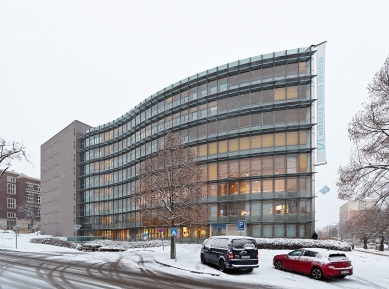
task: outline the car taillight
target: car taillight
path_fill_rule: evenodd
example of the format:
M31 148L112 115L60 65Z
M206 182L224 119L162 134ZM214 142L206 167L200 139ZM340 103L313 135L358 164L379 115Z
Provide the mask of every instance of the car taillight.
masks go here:
M231 252L230 254L229 252L228 257L230 260L235 258L234 257L234 256Z
M258 260L258 254L257 252L256 257Z

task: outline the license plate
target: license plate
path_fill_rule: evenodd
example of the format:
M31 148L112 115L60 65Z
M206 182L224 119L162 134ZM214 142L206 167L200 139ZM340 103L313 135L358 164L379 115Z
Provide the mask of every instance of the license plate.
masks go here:
M341 271L341 274L348 274L350 272L347 270L343 270L345 271Z
M242 256L243 259L249 259L251 257L249 256Z

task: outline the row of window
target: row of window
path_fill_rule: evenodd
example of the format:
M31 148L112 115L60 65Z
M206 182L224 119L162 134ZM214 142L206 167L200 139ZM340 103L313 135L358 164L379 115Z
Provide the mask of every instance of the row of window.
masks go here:
M26 189L29 190L35 190L40 191L41 187L36 185L27 183L26 185Z
M16 184L11 183L7 183L7 193L10 194L16 194ZM28 184L27 185L27 189L30 190L34 190L34 185ZM37 186L36 189L38 191L40 191L40 186Z
M248 236L251 236L255 238L292 238L310 238L310 224L305 223L293 224L254 224L248 225ZM211 224L211 230L212 236L221 236L230 235L231 233L235 233L234 229L228 229L229 224Z
M208 180L212 180L232 178L256 176L268 176L278 174L284 174L305 173L310 172L310 155L304 153L302 154L294 154L271 156L240 159L216 162L205 164L201 164L200 167L206 175ZM109 173L87 177L83 181L83 188L91 188L101 186L110 185L137 176L141 163L128 168Z
M191 149L196 153L199 158L209 156L228 153L236 154L238 152L247 153L251 150L255 152L262 148L266 149L274 147L295 146L299 145L305 147L310 143L309 136L309 131L304 130L302 131L293 131L283 132L252 136L248 136L226 140L212 142L196 146L192 146ZM83 174L88 174L112 169L123 165L136 159L136 153L139 152L139 157L157 151L158 147L162 145L160 138L158 140L151 142L140 147L140 150L135 149L128 153L111 159L91 163L84 165L84 170ZM136 174L130 174L131 178Z
M232 196L240 195L244 198L256 198L260 197L265 198L277 198L281 197L285 198L304 197L309 197L311 193L310 186L310 177L282 177L284 178L259 179L234 181L234 180L226 182L210 183L207 186L207 193L208 201L228 199L224 197L229 196L229 200L237 200L234 197L230 198ZM264 194L261 196L256 194ZM252 193L252 196L248 195ZM255 193L257 196L254 196Z
M305 124L310 123L310 112L309 108L295 108L291 109L263 112L232 117L227 119L223 119L183 129L180 133L183 143L212 136L221 135L227 133L236 133L236 130L247 131L251 128L267 128L280 126ZM178 124L170 117L159 121L157 126L151 125L141 130L124 140L102 147L93 149L85 152L84 157L86 161L96 158L107 156L113 153L119 152L124 148L129 146L139 140L170 128ZM138 156L142 156L156 150L158 145L161 141L155 140L145 145L143 155L141 151ZM142 146L137 148L142 151ZM180 113L178 113L178 119L180 119Z
M32 202L41 203L41 196L42 195L38 194L27 193L26 197L26 201L28 202ZM35 196L36 194L36 198Z
M16 216L16 213L12 212L7 212L7 218L12 218L10 219L14 218L15 220ZM41 211L41 209L37 208L37 217L40 217Z
M310 123L310 108L296 108L294 109L280 110L243 115L215 121L183 129L175 134L181 136L183 143L213 136L220 135L224 135L228 132L235 133L238 128L241 131L248 131L250 127L253 128L267 128L280 126L306 124ZM84 153L84 160L86 161L110 155L110 154L119 152L124 148L129 146L133 143L137 142L138 138L140 139L141 135L137 133L126 139L103 147L92 149ZM140 157L156 150L158 145L162 145L164 141L164 137L152 141L133 150L135 154L137 149L140 153L135 156ZM148 136L145 129L140 130L148 137L157 132L150 131ZM164 119L160 121L164 124Z
M193 100L220 92L246 86L270 81L296 77L310 75L310 69L309 62L302 62L298 63L292 63L285 65L273 66L240 73L232 75L202 84L177 93L156 104L139 114L127 124L127 130L137 125L143 121L153 116L166 110ZM121 134L125 129L122 126L109 132L104 136L103 141L109 140Z
M273 199L278 198L290 199L303 197L307 198L311 197L310 181L310 177L290 177L286 178L281 178L257 180L249 180L209 183L206 189L208 202L223 201L239 201L253 199ZM95 203L84 204L82 208L87 215L93 215L123 212L137 210L137 203L130 197L122 199L118 199L111 201L100 201L106 199L102 194L106 192L103 188L99 190L92 190L84 193L84 197L83 201L88 202L93 202Z
M245 108L276 101L285 101L286 98L292 100L297 98L304 99L309 98L310 92L310 85L301 85L300 87L296 86L278 88L252 92L227 98L221 99L178 112L148 126L138 131L132 136L130 144L134 143L150 135L173 127L191 121L219 114L225 112L230 112ZM111 131L90 137L85 140L85 147L107 141L113 138L115 134ZM266 116L265 124L272 124L276 122L277 118ZM117 131L121 133L126 130L123 128ZM297 120L293 120L298 122L298 112L297 115ZM261 125L261 121L259 123L255 125Z
M41 195L36 195L36 201L34 197L35 194L30 194L29 192L26 196L26 201L28 202L32 202L41 203ZM15 209L16 207L16 199L12 198L7 198L7 208L10 208Z
M238 218L247 220L248 222L271 221L306 221L310 220L311 208L311 201L307 199L303 200L281 200L253 201L210 204L209 218L211 222L216 221L229 222L238 220ZM109 209L110 203L94 203L83 206L82 215L88 217L88 221L92 224L133 223L139 223L143 221L142 214L138 211L121 214L112 214L122 212L121 210L113 210ZM95 216L102 214L103 216ZM110 214L105 216L103 214Z

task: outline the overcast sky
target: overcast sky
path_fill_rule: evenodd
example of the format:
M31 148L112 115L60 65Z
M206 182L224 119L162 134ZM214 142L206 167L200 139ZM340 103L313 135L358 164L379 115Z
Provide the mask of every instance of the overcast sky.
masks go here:
M331 190L327 195L320 195L316 200L316 210L317 228L339 220L339 206L345 202L337 199L336 178L339 165L347 163L351 146L347 133L347 126L353 115L359 110L367 94L366 87L389 54L389 1L209 1L0 1L0 100L1 114L0 137L10 140L22 141L27 148L32 165L22 162L14 162L11 169L35 177L40 177L40 145L76 119L92 126L97 126L118 118L150 95L169 85L194 74L232 61L275 51L307 46L327 41L326 68L326 124L328 165L317 167L316 182L316 193L326 184Z

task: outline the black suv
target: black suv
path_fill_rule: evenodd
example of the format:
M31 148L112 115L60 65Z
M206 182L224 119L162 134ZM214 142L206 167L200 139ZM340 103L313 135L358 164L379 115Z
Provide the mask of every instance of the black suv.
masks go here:
M200 257L203 264L209 263L214 264L219 266L220 271L224 272L229 269L241 269L250 272L255 268L258 268L258 252L257 245L254 238L239 236L217 236L209 238L203 242Z

